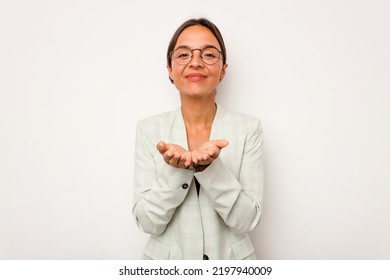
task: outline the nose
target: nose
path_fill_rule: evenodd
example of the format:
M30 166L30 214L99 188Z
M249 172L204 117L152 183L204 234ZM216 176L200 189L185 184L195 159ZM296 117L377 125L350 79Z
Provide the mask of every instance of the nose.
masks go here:
M190 61L189 64L194 67L199 67L203 66L203 62L201 58L201 50L197 49L193 49L195 50L192 50L192 56Z

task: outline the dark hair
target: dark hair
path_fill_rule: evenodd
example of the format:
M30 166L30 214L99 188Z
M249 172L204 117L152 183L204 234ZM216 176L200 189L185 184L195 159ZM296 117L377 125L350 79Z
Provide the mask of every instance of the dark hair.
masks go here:
M198 25L201 26L208 28L213 34L216 38L221 48L223 63L224 64L226 64L226 60L227 56L226 54L226 50L223 38L219 30L216 25L209 20L205 18L201 18L197 19L193 18L186 21L178 28L172 37L167 50L167 65L172 68L172 61L171 52L173 51L178 39L180 35L185 29L189 27ZM172 83L174 81L170 79Z

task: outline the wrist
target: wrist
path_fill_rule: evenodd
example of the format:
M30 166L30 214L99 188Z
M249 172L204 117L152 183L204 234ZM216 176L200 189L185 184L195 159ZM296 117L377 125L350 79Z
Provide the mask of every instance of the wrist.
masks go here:
M201 172L205 170L209 165L209 164L207 165L194 165L194 168L196 172Z

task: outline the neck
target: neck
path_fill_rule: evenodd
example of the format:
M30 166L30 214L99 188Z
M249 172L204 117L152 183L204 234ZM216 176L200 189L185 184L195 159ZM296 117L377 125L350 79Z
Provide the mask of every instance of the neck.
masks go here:
M184 121L187 126L197 127L202 126L211 126L215 116L216 112L215 95L211 97L207 98L181 98L181 109Z

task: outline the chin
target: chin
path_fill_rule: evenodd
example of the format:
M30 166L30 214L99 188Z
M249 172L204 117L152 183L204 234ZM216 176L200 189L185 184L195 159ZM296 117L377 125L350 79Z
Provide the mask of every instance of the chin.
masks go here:
M215 93L215 89L208 89L196 87L197 88L191 87L193 88L188 88L182 91L185 95L189 96L198 97L203 97L207 96L212 95Z
M198 91L188 91L183 94L186 96L196 98L204 97L212 95L210 92Z

